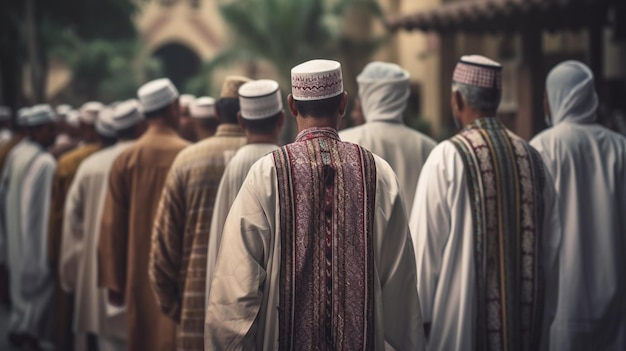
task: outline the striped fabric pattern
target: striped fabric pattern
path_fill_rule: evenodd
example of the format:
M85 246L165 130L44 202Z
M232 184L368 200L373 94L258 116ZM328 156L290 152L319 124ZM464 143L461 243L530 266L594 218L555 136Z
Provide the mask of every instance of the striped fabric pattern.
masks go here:
M509 131L496 118L483 118L469 125L451 140L461 155L465 166L473 217L477 297L476 350L537 350L539 342L543 307L543 277L540 246L543 205L542 197L544 182L543 164L538 153L524 141Z
M376 168L372 154L357 145L341 142L335 130L328 128L314 128L303 131L294 143L275 151L273 155L277 173L280 205L281 259L279 325L279 342L281 350L370 350L374 348L374 283L373 224L376 186Z

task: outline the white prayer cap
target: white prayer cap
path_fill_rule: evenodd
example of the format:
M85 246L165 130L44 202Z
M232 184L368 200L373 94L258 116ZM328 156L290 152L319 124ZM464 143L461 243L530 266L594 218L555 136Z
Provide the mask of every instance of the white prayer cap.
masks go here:
M172 82L167 78L163 78L154 80L147 83L138 89L138 98L142 105L144 113L156 111L174 102L179 96L178 91Z
M497 62L483 56L477 55L467 55L461 57L455 68L452 80L455 82L478 87L501 90L502 82L502 66Z
M596 121L596 112L599 103L597 94L595 89L593 72L584 64L578 61L568 60L557 65L550 71L546 79L546 89L553 125L565 121L580 123L591 123Z
M366 121L370 122L375 120L380 121L390 121L403 122L403 112L406 107L410 93L410 77L409 73L397 64L376 61L367 64L357 78L362 111Z
M192 118L205 119L212 118L216 118L215 105L215 99L211 97L200 97L190 104L190 115Z
M56 107L56 111L57 115L62 116L66 116L69 111L73 109L72 108L70 105L65 104L61 104Z
M31 108L27 107L23 107L17 110L17 119L16 121L18 126L26 126L27 124L28 115L30 114Z
M238 92L239 96L240 109L242 117L249 120L255 120L270 117L282 110L283 106L279 85L275 80L263 79L246 83L240 87Z
M179 104L181 108L184 108L189 107L192 102L196 99L194 95L188 94L181 94L179 98Z
M100 112L104 107L102 103L94 101L85 103L80 109L79 121L83 123L90 125L94 125L97 119Z
M238 98L238 91L241 86L246 83L252 81L251 79L243 76L238 76L235 75L231 76L227 76L224 81L221 90L220 94L220 98Z
M292 68L291 73L292 95L295 100L307 101L314 100L320 100L333 97L343 93L343 83L341 67L340 63L336 61L320 59L305 62Z
M65 122L69 125L76 128L79 127L80 123L80 112L77 110L71 109L66 115Z
M112 108L106 107L100 111L99 116L97 120L95 125L97 133L103 137L114 138L116 137L116 131L114 127L114 113Z
M143 113L141 109L141 106L138 100L132 99L121 103L116 106L114 110L114 128L118 131L126 129L131 127L143 121L144 119Z
M32 107L27 115L25 119L26 125L30 127L37 126L48 123L55 122L56 120L56 116L51 106L47 104L40 104Z

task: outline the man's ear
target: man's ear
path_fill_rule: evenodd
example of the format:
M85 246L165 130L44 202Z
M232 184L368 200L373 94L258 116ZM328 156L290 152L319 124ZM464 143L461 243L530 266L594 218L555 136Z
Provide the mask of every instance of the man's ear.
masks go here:
M459 91L454 91L452 94L452 104L453 112L455 112L459 113L464 109L465 105L463 98Z
M289 94L287 98L288 102L289 110L293 117L296 117L298 114L298 110L294 99L293 98L292 94Z

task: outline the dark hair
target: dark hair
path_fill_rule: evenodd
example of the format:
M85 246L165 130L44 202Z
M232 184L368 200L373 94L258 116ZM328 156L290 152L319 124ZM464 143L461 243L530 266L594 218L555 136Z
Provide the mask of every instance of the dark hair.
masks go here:
M201 118L199 119L198 119L200 127L205 130L211 130L216 129L219 123L219 121L215 118Z
M320 100L306 101L295 100L295 103L300 115L304 117L309 117L318 118L329 117L337 113L338 113L343 95L344 94L339 94L339 95L332 97Z
M257 120L252 120L246 119L242 116L243 123L246 130L253 134L269 134L273 132L279 120L282 111L280 111L275 114L269 117Z
M99 137L102 143L106 145L111 145L116 143L118 139L118 136L112 137L104 136L100 134L98 134Z
M237 115L240 109L239 100L238 98L219 98L216 103L216 109L218 110L221 124L222 123L237 124Z
M157 118L161 118L167 116L168 110L171 104L171 103L163 107L153 111L143 113L146 120L154 119Z
M125 139L127 140L136 138L138 133L137 134L137 129L139 125L139 123L138 123L131 126L116 132L118 138L121 139Z

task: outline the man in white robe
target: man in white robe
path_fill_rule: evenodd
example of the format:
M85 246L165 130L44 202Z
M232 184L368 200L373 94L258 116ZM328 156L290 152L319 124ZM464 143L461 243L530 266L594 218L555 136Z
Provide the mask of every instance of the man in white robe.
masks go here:
M594 86L593 74L588 67L578 61L566 61L553 68L546 79L546 115L554 126L536 136L531 143L541 154L549 171L553 176L559 196L559 205L564 231L560 262L558 306L556 316L551 328L550 350L626 350L626 275L626 247L623 243L626 228L626 138L603 127L596 123L598 99Z
M416 286L414 257L402 198L394 172L386 162L358 145L342 142L335 130L345 111L347 96L343 89L340 63L328 60L313 60L292 68L292 93L289 97L289 109L296 118L300 132L294 142L262 158L252 166L234 202L226 221L211 288L206 318L205 350L348 349L379 350L422 350L424 341Z
M259 159L277 149L278 138L284 122L284 116L282 99L278 83L271 80L259 80L244 84L239 90L239 100L241 108L239 116L239 124L245 130L246 138L246 144L238 150L226 167L218 188L214 207L209 235L207 262L206 296L208 297L215 264L225 221L231 206L245 179L251 166Z
M110 129L119 138L117 143L93 154L84 160L80 165L70 187L65 205L59 268L60 284L64 291L74 294L74 308L73 329L77 336L77 343L86 340L87 334L93 334L97 339L99 351L124 350L126 341L126 317L123 309L116 308L108 304L106 290L97 286L97 252L102 214L108 186L108 178L113 163L119 154L126 150L143 131L145 124L138 101L130 100L119 105L112 111L106 109L100 114L97 124ZM82 350L85 346L76 345L75 350Z
M428 342L427 350L537 350L547 340L550 323L555 310L556 283L558 276L558 253L561 233L555 192L549 173L545 172L540 155L523 140L508 130L495 117L501 94L501 65L483 56L463 56L454 71L452 108L456 119L464 127L458 134L435 147L425 164L417 187L410 223L416 255L419 294Z
M37 348L46 344L48 339L49 315L50 304L54 289L53 276L49 269L47 258L47 242L49 209L52 181L56 168L56 163L53 157L44 150L54 142L56 136L54 111L47 105L37 105L31 109L25 119L29 137L25 139L13 155L11 162L7 166L8 178L5 213L6 223L6 254L10 275L11 311L9 325L9 338L12 343L21 347Z
M406 126L403 121L403 115L410 93L410 77L408 72L396 64L381 62L372 62L367 65L357 78L359 89L360 104L366 123L356 127L343 130L338 134L342 140L358 144L387 161L397 175L407 208L407 213L411 213L412 202L421 169L429 154L436 144L434 140L423 134Z

